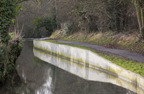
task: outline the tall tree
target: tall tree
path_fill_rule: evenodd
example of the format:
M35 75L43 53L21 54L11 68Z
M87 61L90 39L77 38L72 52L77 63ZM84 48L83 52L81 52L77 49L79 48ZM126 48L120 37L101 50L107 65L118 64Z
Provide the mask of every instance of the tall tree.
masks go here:
M132 2L134 5L136 10L137 18L139 26L140 33L141 35L141 39L144 39L144 0L132 0Z

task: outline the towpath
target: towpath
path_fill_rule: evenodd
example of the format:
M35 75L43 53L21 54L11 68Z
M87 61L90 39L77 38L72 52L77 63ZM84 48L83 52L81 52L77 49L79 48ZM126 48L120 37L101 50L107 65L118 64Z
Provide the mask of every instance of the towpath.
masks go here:
M79 45L84 46L94 49L98 51L106 52L117 55L121 56L125 58L127 58L131 60L144 63L144 56L140 54L131 52L129 51L117 49L108 48L101 46L91 44L87 43L78 42L66 41L61 40L57 40L55 41L68 44Z

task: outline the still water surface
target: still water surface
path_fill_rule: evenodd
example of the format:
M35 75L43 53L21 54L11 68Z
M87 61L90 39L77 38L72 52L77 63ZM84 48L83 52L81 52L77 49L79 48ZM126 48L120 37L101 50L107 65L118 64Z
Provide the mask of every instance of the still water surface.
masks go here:
M17 61L17 71L19 75L23 82L23 84L16 90L16 94L136 94L134 93L121 87L116 86L108 83L104 83L98 82L87 81L76 76L58 68L51 65L34 57L33 52L33 45L32 41L26 41L24 45L23 49L20 56Z

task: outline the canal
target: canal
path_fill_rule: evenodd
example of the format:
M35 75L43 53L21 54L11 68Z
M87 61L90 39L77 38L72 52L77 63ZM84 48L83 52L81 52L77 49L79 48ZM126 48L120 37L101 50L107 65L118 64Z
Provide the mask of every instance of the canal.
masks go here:
M61 69L49 64L46 62L40 60L34 56L33 51L33 42L31 41L26 41L22 50L21 54L18 59L17 62L17 71L22 81L21 85L15 89L16 94L137 94L133 92L124 88L108 83L99 82L93 81L88 81L74 75Z

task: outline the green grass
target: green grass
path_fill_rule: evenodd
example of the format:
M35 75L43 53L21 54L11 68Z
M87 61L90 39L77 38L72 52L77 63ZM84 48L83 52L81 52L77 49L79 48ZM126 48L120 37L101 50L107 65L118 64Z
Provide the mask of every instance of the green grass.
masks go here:
M105 58L115 64L124 68L133 72L142 75L140 76L144 76L144 63L142 63L130 60L127 60L123 58L118 57L114 55L109 55L102 53L98 52L95 50L91 48L83 46L77 45L75 45L63 43L58 42L54 40L43 40L46 41L59 44L66 45L74 47L76 47L84 49L89 50Z
M109 60L113 63L122 67L133 72L142 75L140 76L144 76L144 63L141 63L134 61L122 59L112 55L107 55L100 53L98 53L99 55Z

